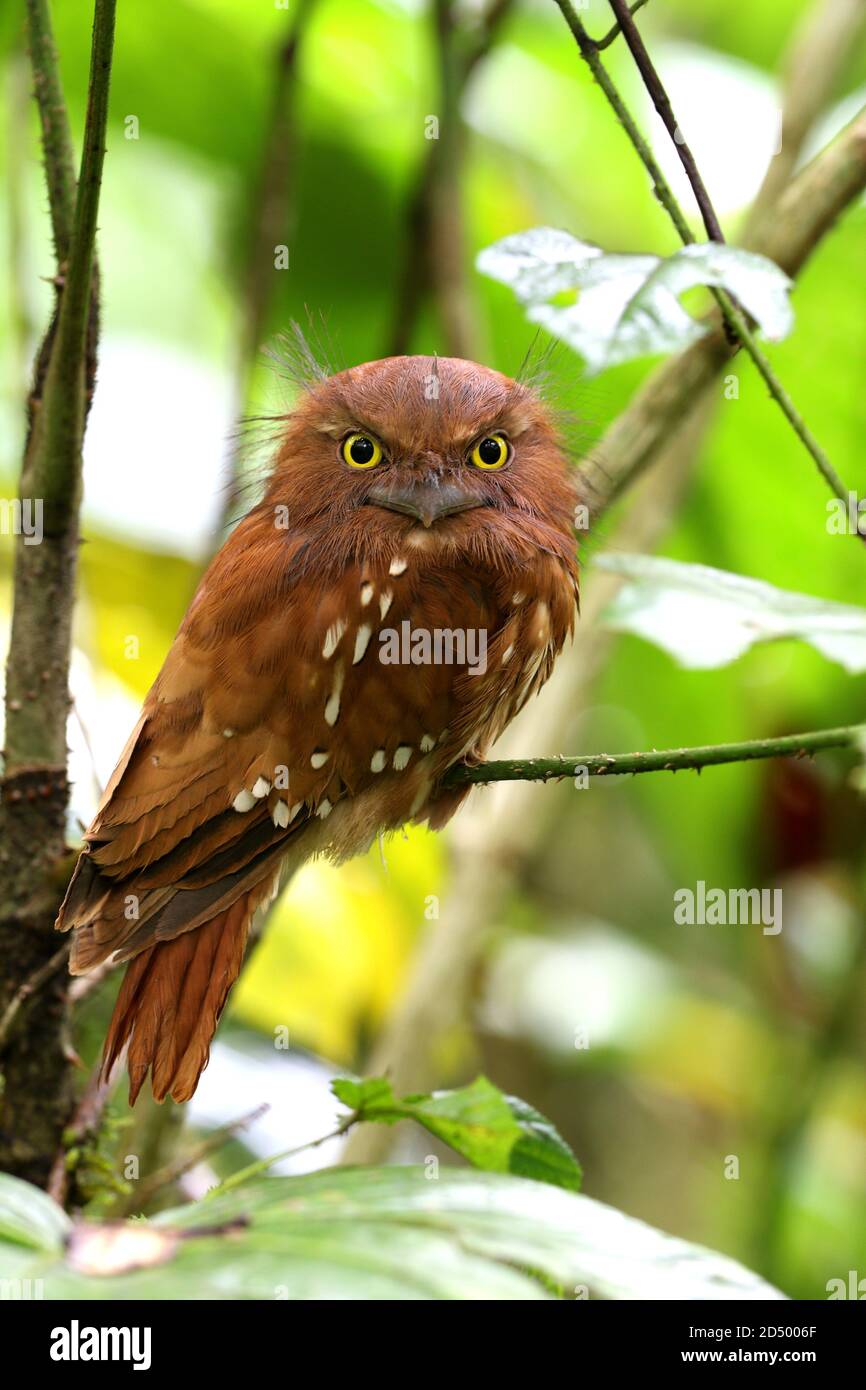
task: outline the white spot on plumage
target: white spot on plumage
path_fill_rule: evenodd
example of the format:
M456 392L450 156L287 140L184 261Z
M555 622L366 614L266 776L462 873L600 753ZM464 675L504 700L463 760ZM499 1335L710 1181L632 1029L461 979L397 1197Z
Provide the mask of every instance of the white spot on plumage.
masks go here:
M268 795L271 789L270 783L264 778L260 776L256 781L252 789L252 794L256 799L260 799Z
M330 696L325 706L324 717L329 726L333 727L336 723L339 716L341 700L341 693L344 676L342 664L341 662L335 670L334 683Z
M325 659L329 659L335 652L346 629L346 622L343 620L338 620L328 628L322 650L322 654Z
M329 815L332 809L332 803L327 798L323 799L318 808L316 813L319 818L324 819Z
M249 790L243 789L235 798L232 804L235 811L241 813L247 812L254 807L256 803L256 799Z
M227 728L223 730L223 737L228 739L235 735L235 730L231 728Z
M435 746L436 739L431 734L424 734L421 739L419 746L422 753L430 752Z
M380 596L379 603L380 619L384 620L390 608L393 598L393 594L391 590L386 590Z
M525 599L526 595L522 592L515 592L512 597L512 602L514 605L518 605L522 603Z
M272 813L272 818L275 826L285 828L289 825L291 819L288 804L281 800L276 803Z
M389 568L389 574L396 577L404 573L407 567L407 562L405 558L401 557L395 557L392 561Z
M362 659L366 651L372 632L372 628L367 624L361 624L357 630L354 649L353 664L358 664Z
M373 597L374 590L374 586L371 582L366 582L361 585L360 594L360 601L362 606L366 606Z
M330 756L330 751L317 751L312 754L310 761L313 769L321 769L327 762Z
M400 771L404 769L408 765L412 752L411 746L407 745L400 745L396 750L393 757L393 766L395 770Z
M297 802L289 809L289 816L290 822L294 820L297 815L301 810L303 806L303 802Z
M514 643L511 643L502 654L502 665L506 664L514 653Z
M385 764L385 749L379 749L375 751L370 764L370 770L374 773L378 773L384 770Z

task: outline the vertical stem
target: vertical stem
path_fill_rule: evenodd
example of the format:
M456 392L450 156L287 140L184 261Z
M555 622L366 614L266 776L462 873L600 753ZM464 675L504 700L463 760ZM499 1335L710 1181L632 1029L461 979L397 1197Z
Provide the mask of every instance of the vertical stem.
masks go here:
M52 924L68 873L65 850L68 677L78 537L82 441L93 376L95 323L93 310L95 233L103 164L116 0L95 0L88 106L80 178L70 221L69 138L46 0L29 0L30 46L45 143L46 174L58 255L59 304L39 356L20 489L23 519L26 506L36 527L21 528L16 543L12 629L7 668L5 759L0 820L0 1013L27 981L40 976L58 948ZM0 1167L45 1184L72 1101L68 1051L65 1044L67 981L64 971L50 976L18 1018L0 1059L3 1087L0 1102Z

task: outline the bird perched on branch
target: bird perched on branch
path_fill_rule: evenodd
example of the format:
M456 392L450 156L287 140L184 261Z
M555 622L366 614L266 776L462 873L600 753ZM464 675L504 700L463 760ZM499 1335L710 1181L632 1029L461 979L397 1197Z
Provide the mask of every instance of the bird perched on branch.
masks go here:
M577 593L572 490L567 461L548 413L532 388L468 361L397 356L308 382L293 413L280 422L279 445L263 498L239 524L207 570L108 785L57 920L60 930L74 930L70 970L80 975L111 956L128 963L104 1047L106 1074L126 1048L133 1103L150 1068L154 1096L187 1100L197 1085L222 1008L241 967L250 921L287 875L317 853L339 862L366 849L377 835L415 819L441 828L468 792L439 786L448 768L479 758L546 678L574 622Z

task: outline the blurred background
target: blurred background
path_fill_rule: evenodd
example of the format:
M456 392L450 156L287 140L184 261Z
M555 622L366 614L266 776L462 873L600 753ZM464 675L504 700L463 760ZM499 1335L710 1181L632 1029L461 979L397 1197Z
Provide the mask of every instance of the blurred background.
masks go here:
M550 1116L582 1160L587 1194L747 1262L796 1297L824 1297L828 1279L866 1276L866 1131L863 800L847 781L850 759L826 753L818 761L740 765L704 772L481 792L442 838L415 829L343 868L309 865L280 900L233 996L188 1123L204 1132L268 1101L271 1110L242 1135L249 1151L270 1154L333 1128L330 1076L376 1063L375 1040L411 999L435 997L409 1024L424 1084L455 1085L482 1071ZM120 5L99 241L103 314L99 382L86 442L84 524L73 682L71 838L80 836L212 550L239 507L236 488L265 461L272 425L236 429L237 418L285 412L293 393L286 369L260 350L297 319L317 352L336 368L398 351L457 353L514 374L534 336L511 292L474 272L474 255L499 237L543 223L614 251L671 253L676 243L637 159L590 79L555 4L532 0L496 6L488 33L482 6L425 5L419 0L322 0L288 7L266 0L176 0L169 6ZM689 672L640 638L607 633L593 605L595 554L630 546L719 567L830 600L865 602L863 547L827 530L824 486L747 361L736 359L737 396L718 390L685 463L624 500L584 548L586 621L575 652L508 742L511 753L610 752L751 738L862 721L866 683L802 644L766 643L724 668ZM652 0L639 19L728 235L736 236L779 142L783 71L810 3ZM20 9L10 1L0 13L0 264L0 496L15 496L30 362L49 315L52 256ZM866 488L861 442L866 424L866 213L856 206L824 242L796 284L794 336L771 351L774 365L844 478ZM643 360L582 381L580 361L561 347L548 364L552 400L579 420L572 434L589 453L654 364ZM673 892L700 880L717 887L783 887L784 930L674 924ZM74 135L82 131L90 37L89 6L53 0L55 30ZM866 45L863 25L799 157L818 150L865 100ZM692 207L621 43L604 58L648 130L686 207ZM74 1043L87 1064L95 1058L116 980L81 1000ZM11 539L0 535L0 648L9 639ZM142 1107L133 1123L163 1145L176 1116ZM595 2L580 14L595 35L610 26L608 6ZM395 1156L426 1154L431 1140L404 1136ZM335 1160L328 1145L303 1155L304 1167ZM116 1133L118 1152L136 1151L135 1128ZM116 1124L127 1126L122 1088L115 1101ZM213 1163L237 1163L240 1141Z

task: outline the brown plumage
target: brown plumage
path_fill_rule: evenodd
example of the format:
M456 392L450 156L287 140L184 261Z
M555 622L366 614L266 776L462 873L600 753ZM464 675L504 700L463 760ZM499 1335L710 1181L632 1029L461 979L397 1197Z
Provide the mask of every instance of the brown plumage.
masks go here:
M151 1069L154 1096L185 1100L194 1092L228 991L239 973L251 916L286 874L317 853L339 861L366 849L377 834L414 819L443 826L466 793L436 789L445 771L459 761L477 759L545 680L574 622L577 587L572 520L574 501L565 458L544 408L530 389L475 364L454 359L394 358L351 369L311 385L282 427L280 446L264 497L239 524L205 574L99 807L58 919L60 930L75 929L70 969L81 974L110 956L129 961L106 1041L104 1067L109 1069L127 1046L131 1102ZM461 633L470 643L459 662Z

